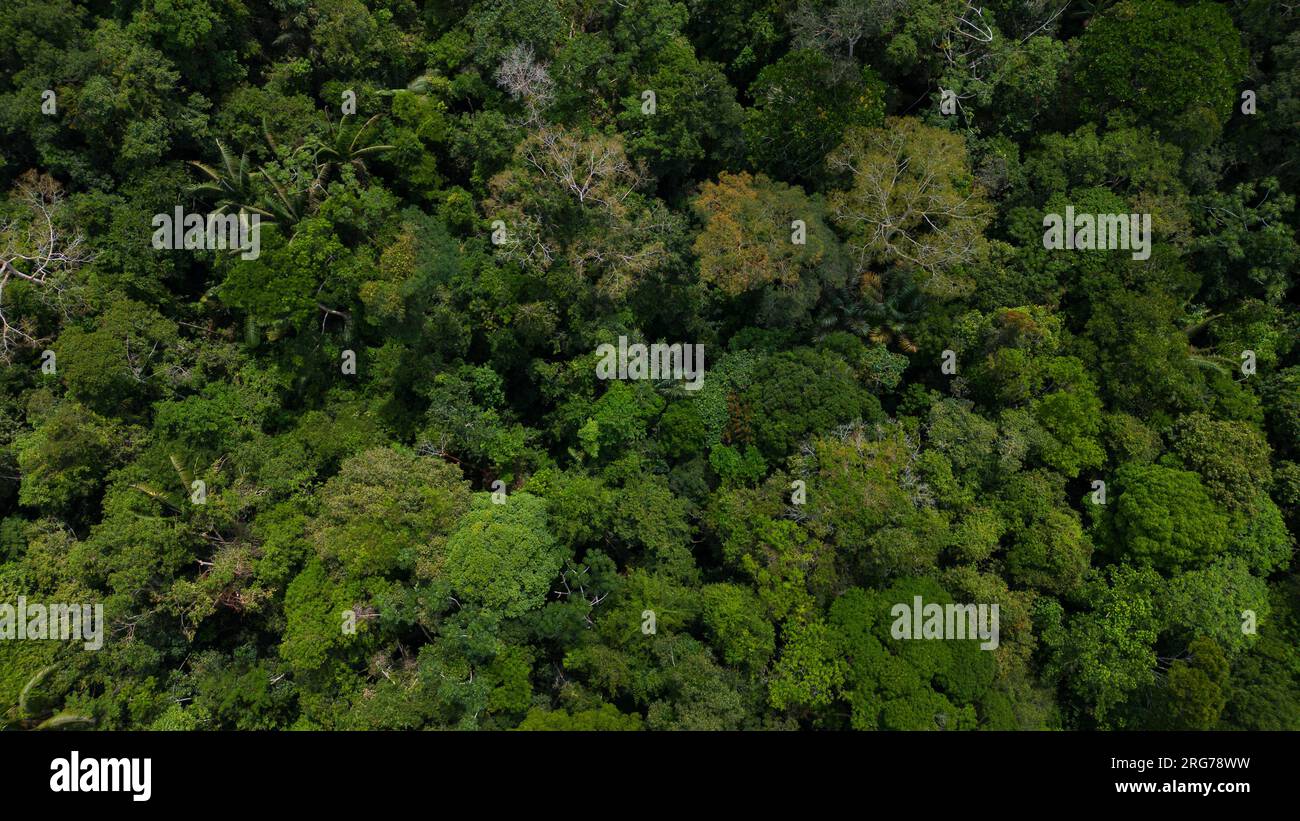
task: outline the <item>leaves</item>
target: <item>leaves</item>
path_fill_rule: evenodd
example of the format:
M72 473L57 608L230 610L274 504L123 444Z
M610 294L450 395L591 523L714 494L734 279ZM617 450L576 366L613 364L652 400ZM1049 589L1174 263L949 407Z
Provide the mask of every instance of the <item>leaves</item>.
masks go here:
M1300 510L1300 318L1297 311L1296 16L1269 4L1138 0L1059 5L955 0L627 0L611 3L496 0L441 4L203 0L112 5L8 0L0 21L0 187L0 634L15 627L7 601L102 604L103 643L0 641L5 727L205 730L1294 729L1300 690L1295 546ZM152 218L178 213L260 217L255 250L154 249ZM1045 218L1072 213L1151 219L1150 253L1045 245ZM895 636L896 612L919 598L951 612L999 613L988 637ZM611 375L606 350L620 344L697 353L704 369L688 379Z

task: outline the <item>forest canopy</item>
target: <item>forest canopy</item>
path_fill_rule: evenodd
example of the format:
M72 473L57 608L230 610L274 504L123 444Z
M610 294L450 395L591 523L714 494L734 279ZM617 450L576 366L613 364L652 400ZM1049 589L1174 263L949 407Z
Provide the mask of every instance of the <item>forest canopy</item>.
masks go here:
M1300 8L1274 0L624 0L123 0L5 0L0 26L0 727L184 730L1300 729L1300 161ZM99 642L60 640L43 614L68 604L100 626Z

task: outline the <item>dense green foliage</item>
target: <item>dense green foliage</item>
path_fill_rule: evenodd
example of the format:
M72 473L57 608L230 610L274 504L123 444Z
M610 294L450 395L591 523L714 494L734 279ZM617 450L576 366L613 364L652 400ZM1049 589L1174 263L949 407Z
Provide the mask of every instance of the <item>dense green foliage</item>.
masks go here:
M103 604L103 648L67 641L0 641L0 726L183 729L1300 729L1300 209L1300 9L1276 0L1119 0L1067 5L946 0L128 0L4 0L0 21L0 599ZM1151 215L1151 254L1045 248L1043 217L1077 212ZM156 247L152 219L175 209L260 217L260 252ZM703 382L598 378L599 346L620 341L704 346ZM899 639L891 608L924 602L999 606L999 641Z

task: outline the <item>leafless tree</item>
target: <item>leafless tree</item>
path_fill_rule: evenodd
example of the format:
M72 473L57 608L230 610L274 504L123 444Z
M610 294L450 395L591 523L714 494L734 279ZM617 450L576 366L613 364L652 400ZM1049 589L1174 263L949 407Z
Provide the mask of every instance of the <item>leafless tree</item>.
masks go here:
M518 44L507 53L495 74L496 81L513 98L523 102L528 113L527 123L531 126L540 125L542 112L550 105L554 97L554 83L547 70L546 64L537 62L532 45Z
M75 276L76 271L94 258L81 234L70 233L61 226L59 217L63 206L63 193L57 182L48 176L29 171L21 177L13 196L24 208L14 219L0 219L0 360L9 364L17 348L38 346L35 318L14 316L6 305L7 289L11 282L27 283L41 304L66 317L79 304Z
M627 158L621 137L582 132L544 124L529 135L517 149L515 167L496 175L489 185L493 193L485 210L509 226L505 238L496 245L505 257L543 272L562 259L574 272L595 282L597 293L616 300L622 298L634 284L657 269L668 255L664 235L679 228L673 214L658 204L646 202L634 194L649 179L643 164ZM575 225L563 226L556 223L576 217ZM578 206L577 214L570 214L572 204Z
M621 139L590 135L554 128L544 128L532 139L527 140L522 147L522 159L543 177L578 200L580 205L617 212L622 204L645 180L645 170L626 156Z
M1052 11L1048 0L1025 4L1023 9L1032 15L1025 24L1028 32L1018 39L1004 38L997 28L985 18L985 9L968 0L964 8L951 21L939 41L939 46L948 65L968 80L966 84L988 82L1006 67L1009 57L1033 37L1045 31L1050 31L1069 4L1068 0ZM958 97L965 99L973 95L965 94Z
M911 0L837 0L829 4L803 0L790 15L790 22L797 48L819 48L830 54L853 58L858 44L863 40L886 32L897 17L908 9Z
M863 129L849 134L844 145L827 159L833 170L852 174L852 189L831 196L831 215L854 235L848 245L864 270L877 261L893 262L916 268L928 274L926 288L933 292L946 292L956 285L944 275L951 267L976 260L984 247L983 232L991 217L991 208L982 190L974 186L965 149L960 137L906 118L889 119L883 129Z

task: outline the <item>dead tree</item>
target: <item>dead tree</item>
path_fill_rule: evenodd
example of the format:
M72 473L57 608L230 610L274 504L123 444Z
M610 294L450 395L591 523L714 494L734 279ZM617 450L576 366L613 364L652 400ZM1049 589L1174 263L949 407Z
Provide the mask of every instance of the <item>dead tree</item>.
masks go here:
M18 349L36 347L42 344L35 317L14 315L9 284L25 283L42 305L65 318L81 303L77 292L75 272L93 259L82 234L69 232L60 225L59 215L63 206L63 193L57 182L48 176L29 171L20 178L14 195L24 208L19 215L11 219L0 219L0 361L9 364Z

